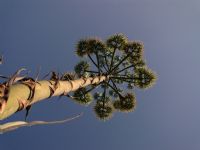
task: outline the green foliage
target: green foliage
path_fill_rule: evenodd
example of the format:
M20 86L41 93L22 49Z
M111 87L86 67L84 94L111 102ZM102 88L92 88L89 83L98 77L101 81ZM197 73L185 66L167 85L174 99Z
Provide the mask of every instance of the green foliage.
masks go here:
M156 80L156 76L154 72L149 69L145 68L137 68L134 73L134 85L139 88L144 89L151 87L155 82Z
M90 38L88 39L83 39L79 41L76 47L76 53L78 56L83 57L83 56L95 53L100 53L98 52L105 53L106 49L106 47L104 43L100 39L94 38Z
M80 40L76 46L76 54L81 57L82 57L89 53L88 48L87 44L88 46L88 41L85 39L81 39L83 40Z
M127 53L132 53L134 57L135 56L138 55L142 55L143 49L144 51L144 46L142 42L138 41L131 41L127 43L126 43L124 47L124 51Z
M136 106L136 100L134 94L130 93L127 93L124 97L120 97L120 99L115 101L114 102L113 104L115 109L120 111L123 112L130 112L134 110Z
M143 59L139 59L135 61L133 60L135 59L128 60L132 63L130 64L133 64L135 69L143 67L145 67L145 65L146 65L144 60Z
M124 46L124 50L125 54L130 54L130 58L129 56L128 60L131 64L135 65L139 62L145 63L144 62L142 57L143 57L144 46L143 43L134 41L130 42L129 42Z
M87 70L89 70L90 66L88 62L86 61L80 61L74 68L76 74L80 77L87 77L88 73Z
M105 51L106 47L104 43L102 43L104 42L99 39L95 38L90 38L92 39L88 39L88 49L90 52L91 53L100 53L98 52L104 53L106 50Z
M85 105L89 105L92 101L93 98L91 94L90 93L86 93L86 88L81 88L79 89L74 92L74 96L73 96L75 101L79 103L80 104Z
M111 118L114 110L113 107L113 106L110 99L108 98L110 97L105 97L105 99L102 98L101 100L97 100L95 105L94 107L94 111L96 115L97 118L101 120L107 120Z
M125 45L127 42L127 38L122 34L116 34L111 36L107 39L106 43L109 48L114 49L119 49L119 50L123 49Z

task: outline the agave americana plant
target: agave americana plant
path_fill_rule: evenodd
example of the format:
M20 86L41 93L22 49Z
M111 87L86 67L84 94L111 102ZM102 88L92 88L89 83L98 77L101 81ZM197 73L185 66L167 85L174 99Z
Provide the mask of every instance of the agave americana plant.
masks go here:
M12 115L18 111L26 109L26 118L33 104L52 97L53 96L65 96L70 98L79 104L89 106L91 103L97 118L104 121L110 119L115 112L130 112L135 110L137 102L136 101L136 97L134 91L135 88L146 89L152 86L156 80L156 74L148 67L144 58L144 46L142 42L138 41L129 41L125 35L121 34L116 34L109 37L104 41L98 38L91 38L81 39L76 46L76 53L80 58L80 60L74 68L74 72L68 72L61 75L53 71L44 77L50 76L49 79L40 80L29 77L20 75L24 68L20 69L10 77L0 76L2 78L6 79L6 81L0 84L0 121ZM22 122L24 123L15 123L7 125L0 125L0 130L5 131L23 126L29 126L34 124Z

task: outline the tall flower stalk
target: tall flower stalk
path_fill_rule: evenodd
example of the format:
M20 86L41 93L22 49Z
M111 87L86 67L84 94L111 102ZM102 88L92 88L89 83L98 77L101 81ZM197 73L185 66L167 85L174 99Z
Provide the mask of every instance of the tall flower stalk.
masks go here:
M113 113L117 111L122 112L130 112L136 109L136 97L134 91L135 88L146 89L152 86L156 80L156 76L154 72L149 69L144 58L144 46L142 42L136 41L129 41L125 35L121 34L116 34L103 41L98 38L89 38L78 41L76 48L76 53L81 59L74 68L74 73L65 73L60 75L55 72L51 72L50 78L46 80L37 80L26 76L22 76L20 73L26 69L20 69L10 77L0 76L6 79L6 82L0 84L0 121L12 115L18 111L25 109L27 110L26 117L30 109L33 104L43 100L48 99L54 96L66 96L72 99L76 102L83 105L88 105L94 102L94 111L97 117L101 120L107 120L113 116Z

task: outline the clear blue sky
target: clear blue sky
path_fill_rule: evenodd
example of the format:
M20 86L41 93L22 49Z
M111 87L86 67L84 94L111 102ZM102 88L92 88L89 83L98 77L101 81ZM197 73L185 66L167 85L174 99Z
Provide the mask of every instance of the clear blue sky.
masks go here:
M200 111L199 107L200 103L199 94L200 84L199 77L200 51L199 47L200 39L200 0L0 0L0 52L4 54L5 60L5 64L0 67L0 74L10 75L20 67L25 67L31 70L33 76L36 72L38 65L42 67L42 76L50 70L67 71L72 71L74 65L78 60L74 53L76 41L83 37L96 36L100 37L104 39L109 35L120 32L126 34L130 39L143 41L145 45L145 57L150 68L156 71L159 76L157 83L154 87L148 90L144 91L137 90L136 94L138 102L137 108L135 112L127 114L121 114L117 113L110 121L104 122L97 120L92 112L92 108L80 106L65 97L58 101L56 98L36 104L32 109L29 116L29 120L50 120L61 119L84 111L84 116L79 119L69 123L60 125L42 126L37 126L29 128L22 128L17 130L0 136L0 150L20 150L25 149L34 150L39 149L56 150L78 150L82 149L93 150L134 150L200 150ZM23 120L25 112L21 112L0 123L13 120Z

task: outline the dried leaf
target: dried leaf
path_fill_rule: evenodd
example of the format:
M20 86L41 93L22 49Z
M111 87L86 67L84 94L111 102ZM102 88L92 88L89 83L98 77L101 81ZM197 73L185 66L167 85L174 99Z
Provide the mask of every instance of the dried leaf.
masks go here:
M63 120L49 121L50 122L44 121L35 121L29 122L21 121L9 122L2 125L0 125L0 134L4 134L3 133L17 129L21 127L25 127L37 125L52 124L59 124L74 120L75 119L80 118L78 117L82 116L83 113L82 113L80 114L79 114L73 117L67 118Z

